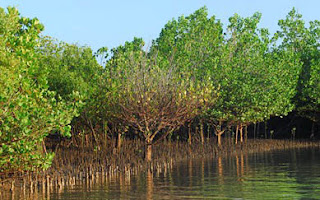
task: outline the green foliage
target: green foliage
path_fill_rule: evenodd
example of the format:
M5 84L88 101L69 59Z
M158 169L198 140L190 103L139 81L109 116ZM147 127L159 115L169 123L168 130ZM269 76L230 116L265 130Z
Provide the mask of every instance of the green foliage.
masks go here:
M301 68L299 76L299 80L297 88L297 94L294 99L299 114L308 118L314 121L320 121L320 117L319 116L320 112L319 95L320 97L319 82L320 78L319 73L319 61L320 55L319 50L320 28L320 22L316 20L315 21L311 21L308 27L306 27L301 15L293 8L284 20L279 20L279 25L281 29L276 36L282 39L282 42L279 49L283 51L290 51L300 61L299 66Z
M261 13L255 13L252 17L246 18L240 18L237 14L229 19L230 23L228 27L229 34L221 61L221 66L225 69L221 69L220 73L222 73L218 79L221 84L221 102L212 110L219 110L222 114L221 105L226 111L228 121L246 124L266 120L275 115L285 115L293 109L293 105L291 100L295 94L295 90L297 82L299 69L294 55L286 52L279 52L275 49L271 48L276 46L269 38L269 34L267 29L258 29L257 27L261 17Z
M219 20L216 20L215 16L208 18L207 8L203 7L186 17L182 16L175 20L169 21L162 30L158 38L153 42L153 46L151 48L151 52L156 52L160 57L159 66L165 68L174 65L177 71L185 73L188 77L192 77L191 86L192 90L190 95L196 96L201 100L202 105L198 112L202 112L215 103L217 99L220 83L214 82L216 71L221 58L221 55L224 38L222 25ZM186 79L183 76L182 79Z
M319 60L318 58L315 62L314 60L311 66L310 79L309 81L305 92L309 95L310 100L314 105L318 105L318 111L320 111L319 109L320 101L320 65Z
M70 123L72 118L77 114L74 102L68 104L60 100L55 98L55 93L47 90L46 79L46 73L40 70L40 65L38 64L39 54L35 51L39 46L39 34L43 28L37 19L20 18L18 11L14 8L8 8L7 12L0 8L0 30L1 34L0 43L0 55L1 59L0 68L1 73L0 76L0 171L25 170L34 170L40 168L48 168L53 157L53 154L44 154L41 149L41 143L46 135L53 131L57 131L66 136L70 135Z
M102 72L102 68L97 62L97 61L93 55L92 50L88 47L79 47L76 45L72 45L61 42L59 43L49 37L44 37L41 41L41 48L39 49L41 56L40 63L44 70L48 71L48 81L49 89L58 93L56 94L60 96L64 99L72 98L72 94L76 91L79 92L83 99L87 99L91 94L95 85L93 83Z
M263 95L264 93L262 89L266 86L266 77L269 76L262 71L264 64L264 55L268 47L267 30L258 30L257 25L262 14L256 13L251 18L242 18L236 14L229 19L230 24L229 24L220 58L219 64L214 73L213 79L215 83L220 85L220 95L216 104L213 105L209 111L207 117L213 121L235 123L243 123L252 122L263 119L264 112L263 114L259 103L264 103Z
M164 59L160 62L159 66L165 67L167 63L174 63L180 71L189 72L194 78L194 82L198 87L195 94L202 99L205 103L201 110L205 119L215 123L215 124L223 122L231 123L249 123L266 120L273 115L285 115L293 109L293 105L290 100L295 94L295 89L297 81L297 68L294 64L297 62L289 52L282 52L276 51L275 43L269 39L268 29L258 29L257 27L261 17L261 13L255 13L252 17L242 18L237 14L229 19L230 23L228 27L228 32L223 33L222 24L213 16L209 18L205 7L196 11L188 17L181 16L178 20L169 21L162 30L159 37L153 43L151 51L156 52Z
M81 102L80 117L74 120L73 124L75 128L80 129L92 128L91 125L101 122L101 108L103 103L101 96L101 88L104 88L102 78L103 68L98 63L92 51L89 47L80 47L76 45L56 41L48 37L43 37L41 41L41 48L39 48L41 55L40 63L47 72L48 70L48 81L49 89L57 93L57 97L60 96L64 100L69 102L76 98Z
M160 65L165 66L166 62L174 63L181 70L193 70L200 77L204 75L208 72L208 68L215 68L212 64L218 62L217 57L220 53L223 39L222 26L219 20L215 20L215 16L208 18L208 13L206 7L203 7L187 17L182 16L175 20L169 21L162 30L158 38L153 42L153 46L151 47L151 51L157 52L160 56L164 58Z
M286 115L296 107L300 114L314 121L319 121L320 105L320 55L319 51L320 21L312 21L307 28L301 16L294 8L284 20L279 21L280 30L271 38L267 29L258 28L261 17L259 12L250 17L243 18L236 14L229 19L229 24L225 32L220 21L213 16L208 18L208 10L204 7L187 16L182 16L167 23L148 51L143 50L145 43L140 37L110 50L103 46L94 55L90 48L56 41L49 37L38 37L43 28L38 20L20 17L16 8L0 9L0 171L25 170L32 170L49 167L54 154L43 154L41 145L44 139L49 133L58 132L65 136L70 136L70 124L79 131L89 129L94 135L97 128L107 125L135 128L143 136L147 143L151 144L154 138L165 136L185 123L197 118L213 123L219 132L224 133L222 129L229 125L245 125L266 120L273 116Z
M310 78L307 83L307 84L304 85L302 96L302 100L299 105L298 110L302 116L305 116L311 120L315 122L320 122L320 75L319 77L320 71L320 66L319 59L315 59L317 60L312 60L312 62L310 68Z

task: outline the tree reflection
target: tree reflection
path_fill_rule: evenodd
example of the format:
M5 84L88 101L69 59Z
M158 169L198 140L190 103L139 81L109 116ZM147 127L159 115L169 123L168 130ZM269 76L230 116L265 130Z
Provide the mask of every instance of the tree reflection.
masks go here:
M193 164L192 159L189 159L188 164L188 171L189 175L188 173L189 179L189 187L192 187L192 183L193 173Z
M114 179L106 179L105 183L101 182L88 185L82 188L82 193L83 197L89 197L83 194L96 193L92 196L102 199L190 199L238 199L320 199L320 170L319 149L313 151L309 150L283 151L264 153L256 153L248 154L240 151L237 155L231 156L218 155L213 158L190 159L184 162L177 163L173 168L169 167L161 173L154 173L150 170L128 178L124 175L118 176ZM67 196L64 191L57 191L53 199L62 199ZM96 186L100 184L104 184L104 193L98 192L102 190ZM75 186L72 191L78 189Z
M148 169L146 175L146 199L151 199L149 200L153 199L153 191L154 185L153 178L153 174L150 169Z

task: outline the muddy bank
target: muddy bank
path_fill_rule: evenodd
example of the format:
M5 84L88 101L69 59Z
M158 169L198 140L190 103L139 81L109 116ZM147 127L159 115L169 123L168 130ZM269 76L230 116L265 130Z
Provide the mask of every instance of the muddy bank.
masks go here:
M229 140L224 141L224 144L220 149L213 140L209 140L203 145L200 143L194 142L191 146L186 142L163 142L158 144L153 147L153 161L147 165L144 159L144 143L139 140L124 140L121 149L115 148L115 140L98 146L80 147L73 144L69 141L64 141L57 146L54 144L48 144L48 148L53 150L56 154L51 168L44 172L37 172L26 174L17 173L4 176L2 174L0 185L0 199L20 199L49 198L51 191L57 190L61 190L66 186L71 186L82 183L92 184L99 182L107 181L115 177L120 176L127 180L132 176L144 170L153 173L160 173L169 169L177 162L191 158L231 156L242 153L254 153L293 148L320 147L320 142L280 140L249 140L247 143L235 145Z

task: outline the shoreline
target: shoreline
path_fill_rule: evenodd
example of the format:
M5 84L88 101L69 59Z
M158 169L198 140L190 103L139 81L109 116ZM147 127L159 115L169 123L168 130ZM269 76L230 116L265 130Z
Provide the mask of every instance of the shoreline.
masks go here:
M23 197L38 195L49 198L50 191L57 190L61 190L66 186L73 186L82 182L94 184L97 179L106 181L115 176L122 176L127 179L139 173L146 171L153 173L159 173L168 170L177 163L190 159L194 159L222 157L235 156L241 153L247 154L268 152L278 150L285 150L299 148L320 148L320 141L296 140L297 141L287 140L262 139L256 140L250 139L246 143L234 145L230 140L225 139L223 147L218 147L213 140L206 141L204 145L195 141L191 146L186 142L172 141L174 142L162 142L153 147L153 161L150 163L146 163L143 158L144 150L144 145L143 141L137 140L124 140L122 148L118 153L113 147L114 141L110 141L109 145L102 148L98 151L94 148L77 148L73 146L63 146L58 148L51 168L43 172L35 172L24 174L12 174L12 177L0 177L0 198L3 199L18 195L18 200L23 194Z

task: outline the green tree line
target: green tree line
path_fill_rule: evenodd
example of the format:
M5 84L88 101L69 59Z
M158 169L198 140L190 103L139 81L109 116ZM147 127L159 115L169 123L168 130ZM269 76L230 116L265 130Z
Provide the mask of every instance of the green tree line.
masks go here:
M208 16L207 8L203 7L188 16L182 16L167 23L149 48L145 48L145 42L140 38L135 38L131 41L110 50L104 46L94 53L89 47L66 43L40 34L44 27L36 18L32 19L20 16L16 8L0 9L0 171L6 172L45 169L49 167L54 154L46 152L44 140L49 134L58 134L74 137L89 137L99 150L101 137L116 136L120 149L122 139L127 132L133 137L139 137L146 142L146 161L152 160L152 145L168 137L183 127L188 127L187 137L191 143L190 128L195 124L199 125L201 142L204 143L204 127L212 127L217 138L218 146L222 145L221 138L228 128L234 127L236 131L235 143L244 141L243 129L249 125L265 121L275 116L283 117L294 110L315 123L320 122L320 67L319 56L320 22L316 20L306 25L299 13L293 8L284 19L279 20L279 30L271 35L267 28L260 28L261 13L255 13L250 17L242 17L236 14L229 18L229 23L226 27L214 16Z

